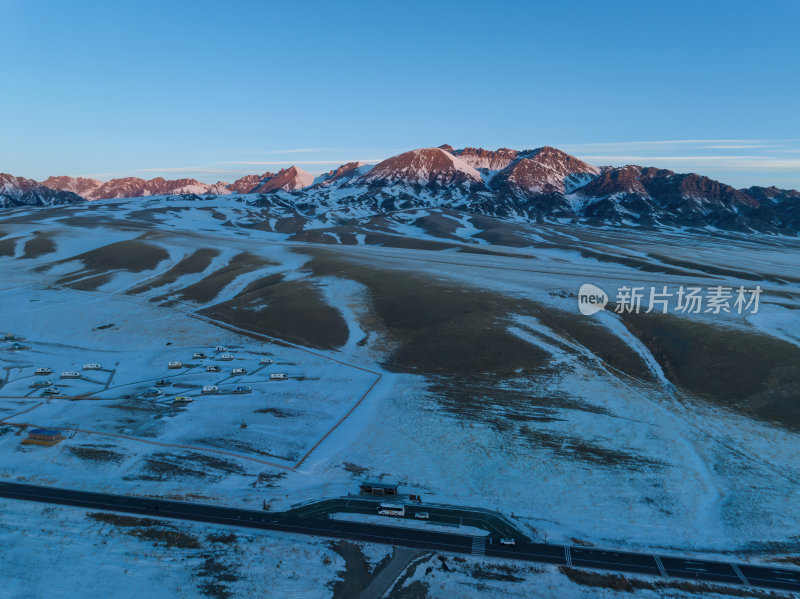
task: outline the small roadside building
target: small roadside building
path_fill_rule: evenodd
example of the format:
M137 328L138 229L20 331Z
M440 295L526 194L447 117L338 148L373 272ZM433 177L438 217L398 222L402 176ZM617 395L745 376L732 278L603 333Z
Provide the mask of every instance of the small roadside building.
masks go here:
M48 446L52 446L65 439L59 430L37 428L29 431L27 437L21 442L24 444L34 444Z
M397 483L388 483L373 481L365 481L360 484L360 491L362 494L382 496L397 496L399 484Z

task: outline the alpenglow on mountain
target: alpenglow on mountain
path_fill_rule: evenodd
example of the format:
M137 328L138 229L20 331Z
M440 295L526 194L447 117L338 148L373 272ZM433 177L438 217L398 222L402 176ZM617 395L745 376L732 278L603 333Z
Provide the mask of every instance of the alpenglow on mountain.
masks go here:
M332 212L340 219L418 207L438 207L494 217L535 222L580 222L593 225L615 225L729 230L797 235L800 231L800 192L772 187L735 188L698 174L680 174L664 169L631 165L616 167L592 165L550 146L527 150L442 147L415 149L389 158L375 165L351 162L316 177L296 166L270 173L247 175L231 183L219 182L210 184L191 179L168 180L128 177L104 182L94 179L64 176L50 177L41 183L0 173L0 203L1 207L42 206L129 197L188 195L208 197L237 194L248 201L267 206L276 203L306 216Z

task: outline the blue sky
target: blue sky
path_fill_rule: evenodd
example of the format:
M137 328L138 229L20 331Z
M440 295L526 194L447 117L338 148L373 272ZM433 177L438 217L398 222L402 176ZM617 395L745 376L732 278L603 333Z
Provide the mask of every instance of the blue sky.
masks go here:
M4 31L0 61L4 83L0 101L0 171L40 179L50 175L195 177L208 182L295 164L317 173L349 160L377 160L411 148L438 145L529 148L552 144L596 164L646 164L706 174L738 186L764 183L800 189L800 51L796 36L800 1L778 0L757 4L732 1L612 2L508 2L493 6L482 2L324 2L172 1L147 2L0 0L0 19Z

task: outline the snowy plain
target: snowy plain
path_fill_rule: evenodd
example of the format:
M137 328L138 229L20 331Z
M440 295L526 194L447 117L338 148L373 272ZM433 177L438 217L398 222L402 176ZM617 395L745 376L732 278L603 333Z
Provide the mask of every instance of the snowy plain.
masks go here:
M20 337L31 350L11 351L9 341L1 355L5 381L0 391L0 478L83 489L162 496L257 508L266 502L275 510L301 501L353 493L362 477L383 477L431 501L491 508L513 516L535 539L713 557L735 555L746 562L800 553L794 515L800 510L800 437L793 431L700 400L670 383L657 358L609 311L595 323L620 340L646 364L646 380L619 373L580 340L566 336L542 318L517 314L508 331L549 357L551 372L501 383L509 390L537 397L565 398L549 410L545 421L533 405L498 404L467 418L437 398L428 376L385 368L386 343L361 342L382 335L372 324L370 289L346 275L315 277L306 267L309 258L287 234L244 226L260 216L240 201L113 200L51 213L20 209L0 223L12 250L0 258L1 330ZM350 264L366 264L386 272L408 272L466 290L487 290L512 298L534 298L541 306L575 312L574 292L591 280L610 291L622 285L753 284L751 279L676 267L673 262L698 261L731 271L767 274L761 311L757 315L699 315L692 319L736 330L754 331L800 346L797 242L778 238L730 243L677 232L653 235L600 229L588 233L550 226L531 227L527 233L533 244L493 255L361 244L323 246L320 249ZM203 308L238 297L253 282L279 273L284 281L310 281L347 326L346 342L333 350L271 342L196 317ZM163 249L165 255L153 267L137 271L109 268L107 280L81 288L92 272L69 283L57 282L84 268L73 257L121 241L140 240ZM134 558L139 548L117 545L116 571L141 558L130 597L164 576L174 583L180 564L169 565L169 550ZM236 274L208 301L181 300L183 291L223 268L244 250L269 262ZM207 266L149 292L127 293L145 281L153 281L200 248L219 248ZM277 554L287 547L296 547L293 563L298 573L304 560L321 564L325 542L268 534ZM52 448L20 445L24 432L14 423L68 429L67 439ZM4 525L21 537L42 518L41 509L4 502ZM444 241L419 225L420 210L390 222L391 235L430 242ZM197 366L174 374L165 365L174 358L192 364L192 353L224 345L236 355L235 363L199 360ZM479 228L467 215L442 217L453 221L454 235L469 247L486 247ZM34 367L50 365L53 380L66 393L48 400L32 386ZM85 542L95 549L104 529L53 507L54 519L64 518L87 533ZM4 564L33 564L31 544L4 543ZM88 361L107 368L76 381L56 381L62 371L79 368ZM201 396L200 386L218 383L226 391L238 384L253 386L253 393ZM306 575L318 586L335 578L334 565L317 567ZM144 397L157 377L175 381L164 398ZM55 248L33 257L27 243L46 236ZM82 545L64 544L60 560L96 550ZM581 597L582 590L558 575L557 591ZM457 591L451 582L431 586L431 597ZM32 584L19 567L12 577L17 590ZM180 392L196 399L186 406L175 407L169 399ZM667 272L644 272L630 260L645 260ZM276 383L265 380L269 372L288 372L290 380ZM204 372L205 364L217 363L226 371L218 375ZM249 373L234 378L232 366L245 366ZM176 587L165 596L195 596ZM274 363L260 369L260 357L270 356ZM166 208L145 218L144 207ZM543 593L537 581L523 588Z

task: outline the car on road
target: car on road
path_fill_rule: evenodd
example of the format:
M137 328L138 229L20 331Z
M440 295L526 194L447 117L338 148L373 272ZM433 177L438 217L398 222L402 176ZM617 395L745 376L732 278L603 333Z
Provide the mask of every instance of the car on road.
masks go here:
M508 545L512 546L516 544L514 538L502 538L498 541L503 545Z
M414 514L414 518L416 519L425 520L429 520L431 515L427 512L418 512Z

